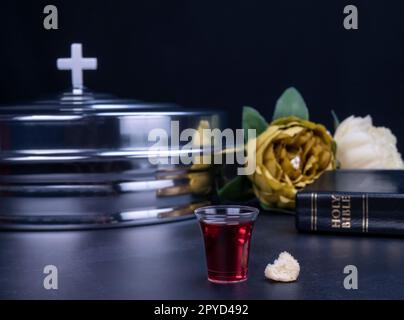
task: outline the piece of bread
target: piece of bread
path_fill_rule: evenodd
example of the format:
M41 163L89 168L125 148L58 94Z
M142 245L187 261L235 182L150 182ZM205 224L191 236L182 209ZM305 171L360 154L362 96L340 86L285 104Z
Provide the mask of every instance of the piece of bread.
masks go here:
M279 257L275 260L273 264L268 264L265 270L265 277L274 281L285 282L289 282L296 281L299 275L300 271L300 266L297 260L287 252L285 251L280 253Z

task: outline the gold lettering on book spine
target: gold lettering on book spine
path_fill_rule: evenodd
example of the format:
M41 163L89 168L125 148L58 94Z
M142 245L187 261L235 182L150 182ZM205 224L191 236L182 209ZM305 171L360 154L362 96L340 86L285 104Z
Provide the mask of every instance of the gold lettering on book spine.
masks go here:
M341 199L339 195L331 194L331 227L334 228L341 228L340 216L340 212L339 207L340 209L340 203Z
M331 194L331 228L340 228L349 229L352 227L351 218L351 196L349 195Z

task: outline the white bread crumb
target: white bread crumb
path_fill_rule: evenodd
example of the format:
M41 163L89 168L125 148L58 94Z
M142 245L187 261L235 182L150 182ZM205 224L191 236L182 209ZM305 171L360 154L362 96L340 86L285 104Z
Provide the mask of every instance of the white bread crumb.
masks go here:
M268 264L265 270L265 277L272 280L282 282L289 282L296 281L299 275L300 271L300 266L297 260L291 255L285 251L280 253L279 257L275 260L273 264Z

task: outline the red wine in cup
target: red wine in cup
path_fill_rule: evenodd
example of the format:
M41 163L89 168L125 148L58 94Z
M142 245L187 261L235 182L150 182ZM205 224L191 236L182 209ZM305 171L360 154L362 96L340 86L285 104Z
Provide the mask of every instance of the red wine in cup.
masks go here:
M249 253L251 236L254 221L243 221L231 223L230 224L210 221L200 221L202 232L204 237L208 274L208 279L213 282L221 283L234 282L239 282L247 279Z

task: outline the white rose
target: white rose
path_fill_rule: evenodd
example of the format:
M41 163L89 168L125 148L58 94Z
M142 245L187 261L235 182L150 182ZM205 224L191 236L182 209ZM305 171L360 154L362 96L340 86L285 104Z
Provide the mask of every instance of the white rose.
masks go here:
M369 115L364 118L351 116L344 120L338 127L335 133L334 138L337 144L337 150L336 157L340 164L342 169L403 169L404 165L401 155L398 151L396 145L396 138L389 128L381 127L375 127L372 122L372 118Z

